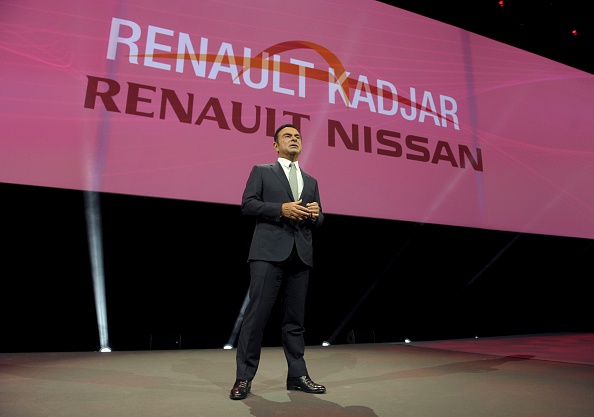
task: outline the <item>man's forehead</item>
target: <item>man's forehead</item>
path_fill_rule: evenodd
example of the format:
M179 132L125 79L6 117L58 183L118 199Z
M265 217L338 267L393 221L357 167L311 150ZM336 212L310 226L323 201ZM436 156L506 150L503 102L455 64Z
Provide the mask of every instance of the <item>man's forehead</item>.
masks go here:
M299 131L296 129L292 127L287 127L283 129L282 129L280 133L280 135L284 136L285 135L291 135L293 134L300 135Z

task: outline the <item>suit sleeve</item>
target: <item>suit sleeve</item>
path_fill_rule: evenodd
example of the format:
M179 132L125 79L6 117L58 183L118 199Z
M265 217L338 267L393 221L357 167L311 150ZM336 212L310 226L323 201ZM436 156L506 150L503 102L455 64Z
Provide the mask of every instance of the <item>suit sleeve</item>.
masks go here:
M324 213L323 215L321 200L318 185L317 180L314 180L315 182L314 197L313 201L314 201L318 202L319 208L319 216L317 219L313 220L309 220L312 226L312 227L317 228L321 226L324 220Z
M282 202L268 202L263 200L264 186L264 168L260 166L256 165L252 169L248 178L242 197L242 214L248 216L253 216L264 219L278 222L281 221L281 212Z

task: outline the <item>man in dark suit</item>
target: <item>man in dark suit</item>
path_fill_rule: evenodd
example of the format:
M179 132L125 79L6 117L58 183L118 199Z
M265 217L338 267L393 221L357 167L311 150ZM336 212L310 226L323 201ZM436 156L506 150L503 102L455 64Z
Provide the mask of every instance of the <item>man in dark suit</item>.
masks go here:
M252 169L242 197L242 214L256 217L256 223L248 258L250 273L249 301L238 338L236 380L230 394L231 399L240 400L246 398L251 389L251 382L257 371L260 359L263 332L279 291L282 298L283 313L282 328L282 344L288 365L287 390L298 390L308 393L325 393L325 387L313 382L309 376L304 358L305 342L303 337L306 296L310 271L313 265L312 230L320 226L324 219L321 207L317 180L301 170L297 162L302 150L302 138L297 128L290 124L284 124L275 131L273 147L278 153L278 161L272 164L255 165ZM289 184L297 182L293 187Z

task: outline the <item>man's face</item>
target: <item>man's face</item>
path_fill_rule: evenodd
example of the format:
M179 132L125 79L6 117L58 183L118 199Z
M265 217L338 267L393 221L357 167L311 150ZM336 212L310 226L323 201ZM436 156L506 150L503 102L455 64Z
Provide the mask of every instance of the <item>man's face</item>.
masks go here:
M274 146L280 157L282 157L292 161L296 161L302 150L302 143L301 136L298 130L292 127L287 127L278 132L278 142L274 141Z

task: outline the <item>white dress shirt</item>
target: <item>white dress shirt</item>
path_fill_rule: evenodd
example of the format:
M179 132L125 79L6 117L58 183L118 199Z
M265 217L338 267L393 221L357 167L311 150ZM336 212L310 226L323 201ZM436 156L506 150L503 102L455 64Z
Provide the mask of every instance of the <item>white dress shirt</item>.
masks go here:
M299 196L301 196L303 189L303 183L302 174L297 161L294 162L296 169L298 186L298 190ZM278 161L281 165L283 168L288 179L289 175L290 165L291 161L287 159L280 157L279 156Z

